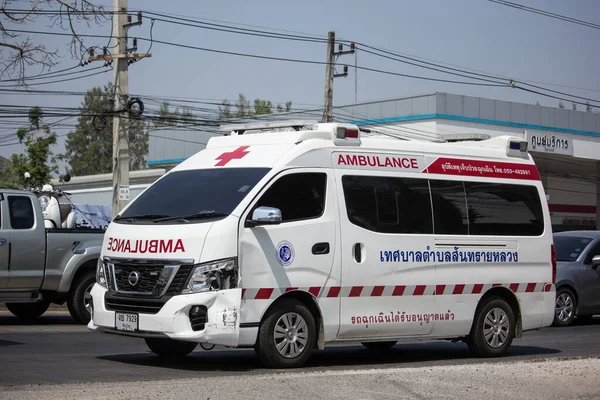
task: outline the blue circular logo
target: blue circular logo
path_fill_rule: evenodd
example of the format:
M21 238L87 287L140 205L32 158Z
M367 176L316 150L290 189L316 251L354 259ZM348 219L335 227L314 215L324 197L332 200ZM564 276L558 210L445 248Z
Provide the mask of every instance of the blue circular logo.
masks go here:
M278 244L277 249L277 256L279 263L285 266L291 265L295 257L294 249L291 243L287 241L283 241Z

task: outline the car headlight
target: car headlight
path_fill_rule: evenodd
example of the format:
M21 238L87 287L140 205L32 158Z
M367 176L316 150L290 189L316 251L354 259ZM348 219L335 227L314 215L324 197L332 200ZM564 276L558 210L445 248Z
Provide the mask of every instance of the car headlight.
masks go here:
M185 294L220 290L236 288L238 279L238 269L237 260L232 258L196 265L186 285L182 291Z
M107 286L106 271L106 267L104 263L101 258L99 258L97 263L96 278L96 282L100 285L106 288Z
M48 196L43 195L38 198L41 208L42 212L45 212L49 203L50 200Z

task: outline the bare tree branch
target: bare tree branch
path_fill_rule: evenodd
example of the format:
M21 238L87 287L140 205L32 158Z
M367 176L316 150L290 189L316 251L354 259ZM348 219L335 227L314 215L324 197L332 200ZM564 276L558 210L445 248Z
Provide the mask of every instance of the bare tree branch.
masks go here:
M80 62L88 48L78 33L77 25L85 23L89 28L93 25L101 25L110 18L110 13L105 12L103 6L98 6L88 0L29 0L29 4L22 0L2 0L0 7L0 78L11 78L18 86L25 85L25 70L29 67L35 67L42 70L49 70L57 64L58 51L49 51L43 43L34 43L30 36L26 34L14 34L8 31L11 24L25 24L34 20L39 17L46 17L52 22L51 26L57 26L72 33L72 38L68 46L71 56Z
M19 18L17 18L11 14L7 12L6 11L5 7L2 7L1 12L12 21L15 22L24 22L33 13L38 10L38 6L40 2L40 0L36 0L32 7L23 17Z

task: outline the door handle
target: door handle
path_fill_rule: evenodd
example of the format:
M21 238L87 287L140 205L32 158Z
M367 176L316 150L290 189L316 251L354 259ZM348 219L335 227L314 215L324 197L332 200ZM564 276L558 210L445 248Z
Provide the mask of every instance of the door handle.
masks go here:
M9 240L3 237L0 237L0 246L2 246L10 242L7 241Z
M312 254L317 255L319 255L328 254L330 250L330 246L328 242L320 242L322 243L317 243L313 245L312 250Z
M361 263L362 261L362 244L360 243L355 243L354 246L353 253L355 260L357 263Z

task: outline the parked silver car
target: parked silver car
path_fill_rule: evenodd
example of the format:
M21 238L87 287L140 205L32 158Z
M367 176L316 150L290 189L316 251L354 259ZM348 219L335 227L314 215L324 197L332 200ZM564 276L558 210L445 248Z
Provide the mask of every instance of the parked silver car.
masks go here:
M576 318L583 319L600 313L600 231L567 231L554 234L554 243L556 251L557 269L556 286L557 290L554 326L569 326Z

